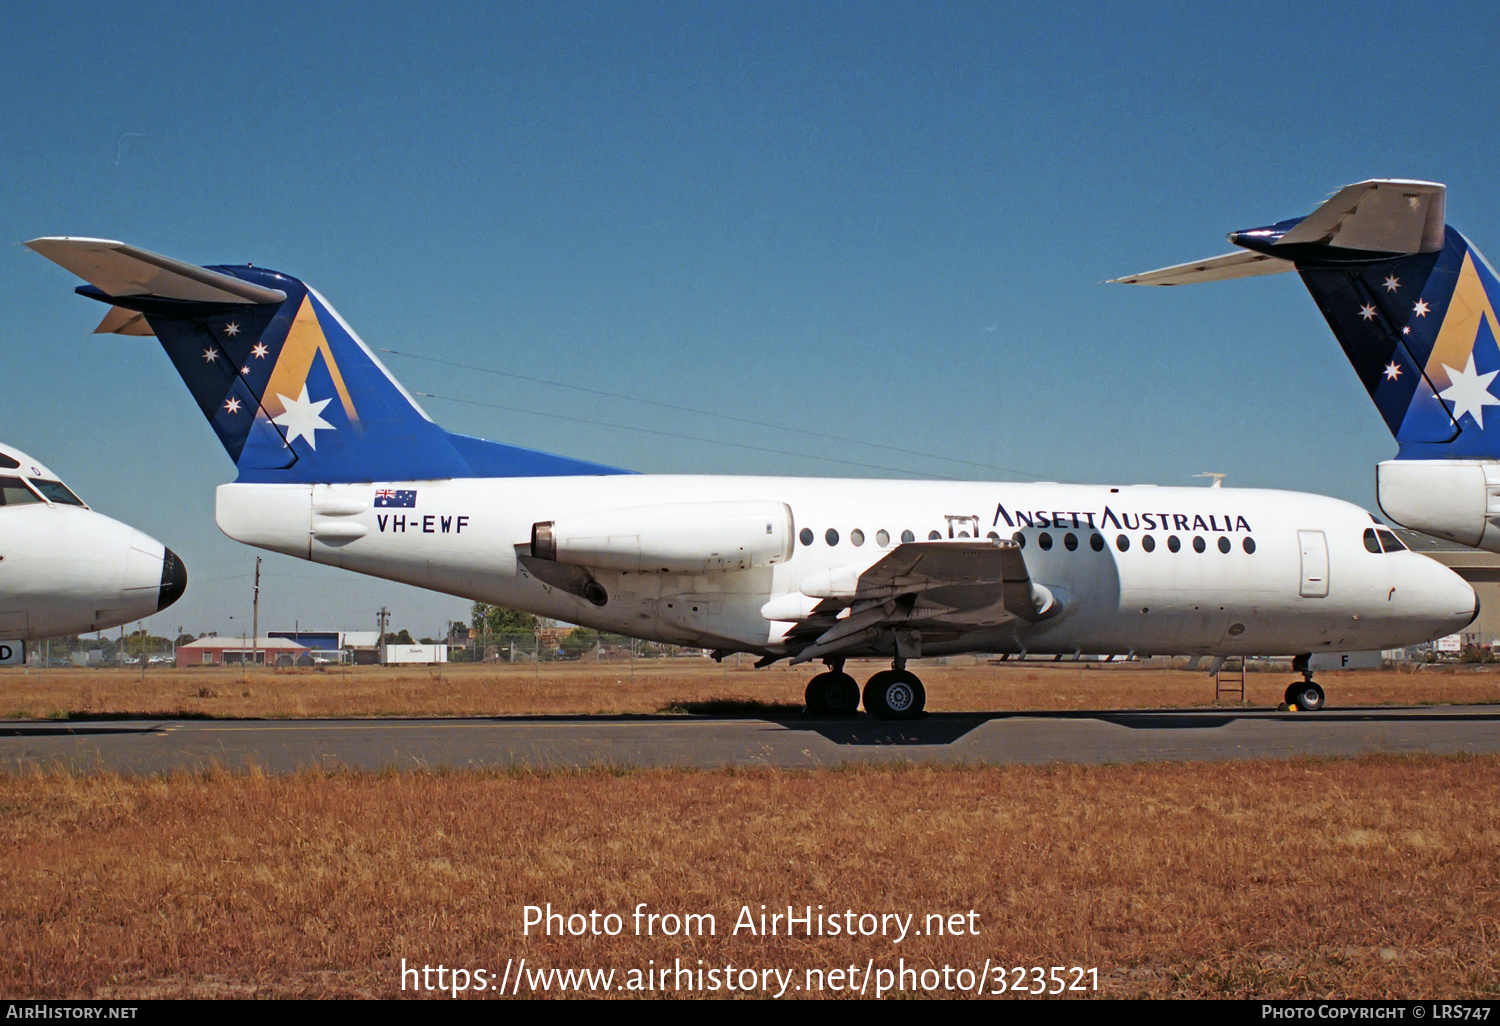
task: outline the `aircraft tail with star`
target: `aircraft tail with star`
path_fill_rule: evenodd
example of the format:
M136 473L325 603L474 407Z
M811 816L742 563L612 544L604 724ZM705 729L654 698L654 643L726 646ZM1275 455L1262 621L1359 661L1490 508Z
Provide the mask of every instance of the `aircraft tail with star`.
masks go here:
M1382 179L1350 184L1305 217L1228 234L1240 251L1115 280L1127 284L1176 285L1296 271L1307 287L1400 448L1397 457L1376 469L1380 507L1399 525L1500 552L1500 318L1500 278L1476 248L1445 220L1446 186L1429 182Z
M1400 448L1398 459L1500 458L1500 408L1500 386L1489 388L1500 368L1496 308L1500 303L1500 284L1492 267L1464 236L1444 222L1446 188L1438 183L1397 180L1370 180L1345 187L1308 216L1228 234L1241 251L1115 280L1128 284L1178 285L1292 271L1299 273Z
M95 333L156 336L237 468L239 481L255 483L340 483L482 477L572 476L622 473L615 468L448 432L435 424L369 348L317 291L291 276L248 265L197 266L109 240L57 236L32 240L26 245L89 282L75 291L111 306Z

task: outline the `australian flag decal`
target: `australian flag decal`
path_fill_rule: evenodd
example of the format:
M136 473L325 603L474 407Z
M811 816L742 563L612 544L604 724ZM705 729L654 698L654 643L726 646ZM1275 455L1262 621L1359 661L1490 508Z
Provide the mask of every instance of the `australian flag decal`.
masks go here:
M415 508L417 490L402 490L378 489L375 494L374 507L379 508Z

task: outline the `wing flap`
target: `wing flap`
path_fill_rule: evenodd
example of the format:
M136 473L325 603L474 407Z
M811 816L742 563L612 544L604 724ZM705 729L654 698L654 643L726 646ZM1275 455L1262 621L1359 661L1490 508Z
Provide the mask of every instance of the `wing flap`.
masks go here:
M865 567L850 566L814 575L802 584L799 599L767 603L765 613L803 612L785 636L801 635L811 641L795 657L794 663L853 650L872 643L883 633L911 629L969 630L998 626L1016 619L1030 624L1056 611L1058 605L1049 590L1032 582L1019 545L1012 541L965 540L905 543Z

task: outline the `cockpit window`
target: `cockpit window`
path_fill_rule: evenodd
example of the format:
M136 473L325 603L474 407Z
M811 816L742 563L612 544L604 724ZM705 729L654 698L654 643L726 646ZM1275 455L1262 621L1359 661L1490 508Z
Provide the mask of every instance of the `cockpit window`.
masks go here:
M1364 547L1372 553L1407 551L1407 547L1389 530L1383 529L1367 528L1363 534Z
M20 478L12 477L0 477L0 506L12 506L33 503L39 503L41 500L36 493L26 486Z

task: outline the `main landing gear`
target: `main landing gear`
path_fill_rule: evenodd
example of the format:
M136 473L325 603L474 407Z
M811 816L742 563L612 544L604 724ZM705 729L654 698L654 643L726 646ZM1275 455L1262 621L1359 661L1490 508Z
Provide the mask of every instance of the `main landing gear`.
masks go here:
M1284 699L1286 706L1305 711L1319 711L1325 707L1325 694L1322 688L1313 681L1313 673L1309 667L1309 657L1304 655L1293 660L1293 669L1302 672L1303 680L1289 685L1285 691Z
M816 675L808 684L805 695L807 709L812 715L835 717L849 717L858 710L862 697L865 710L880 719L912 719L918 717L925 707L925 689L917 676L904 668L905 660L897 659L892 669L878 672L872 676L861 691L855 679L843 671L844 660L828 660L829 671Z

